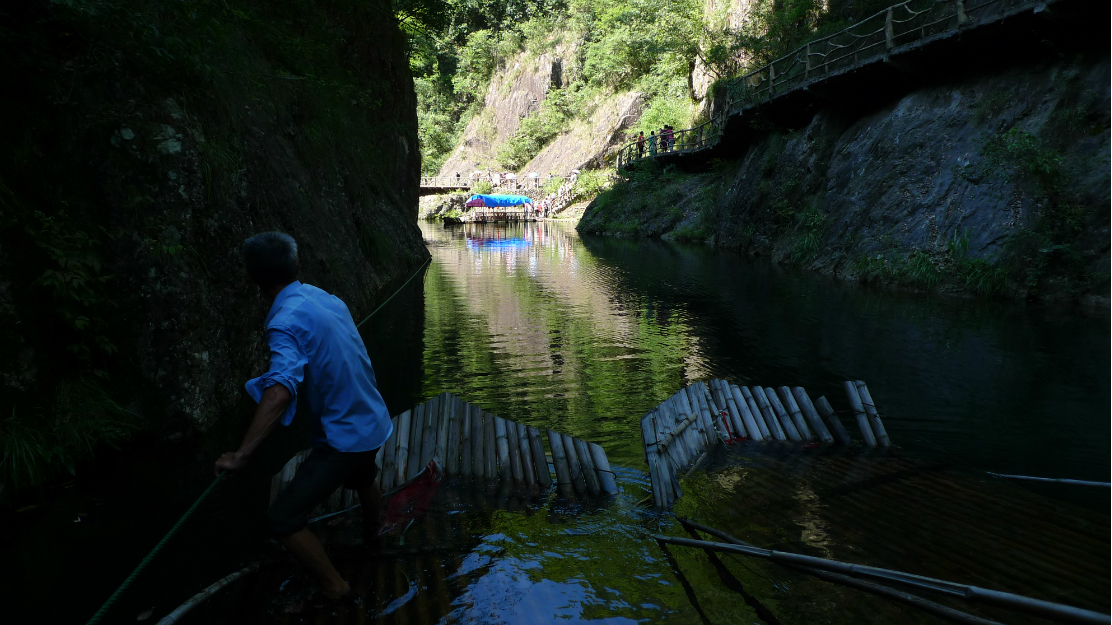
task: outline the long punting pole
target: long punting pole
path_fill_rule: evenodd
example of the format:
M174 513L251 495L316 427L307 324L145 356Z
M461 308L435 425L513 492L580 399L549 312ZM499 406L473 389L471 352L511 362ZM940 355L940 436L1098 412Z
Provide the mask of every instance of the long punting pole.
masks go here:
M787 567L811 575L830 582L855 588L904 603L954 622L969 625L1002 625L998 622L986 619L944 606L915 595L863 580L840 574L821 570L810 567L791 566ZM677 519L690 531L694 529L713 536L732 544L749 545L724 532L681 517Z
M1111 623L1109 615L1070 606L999 591L886 569L743 545L697 540L654 534L653 538L659 542L720 552L758 557L782 564L814 568L846 575L895 583L941 593L949 596L1008 608L1050 618L1073 623L1103 625Z

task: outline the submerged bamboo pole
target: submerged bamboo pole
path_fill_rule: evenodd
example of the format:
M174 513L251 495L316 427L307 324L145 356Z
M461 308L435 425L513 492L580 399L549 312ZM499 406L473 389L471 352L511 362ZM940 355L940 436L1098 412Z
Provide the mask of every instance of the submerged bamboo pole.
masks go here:
M599 494L601 490L598 474L589 446L585 441L574 437L572 440L579 459L583 467L583 474L586 484L587 490L593 495Z
M705 447L708 448L715 443L718 439L713 423L708 414L704 413L699 404L696 397L696 390L692 384L681 390L685 397L688 408L692 414L696 414L701 426L705 441Z
M422 450L420 462L418 470L425 467L432 459L436 452L436 442L438 430L439 402L439 397L434 397L426 403L422 441Z
M650 470L650 482L655 506L659 508L665 507L664 484L663 477L660 472L656 438L651 413L642 418L641 425L644 448L646 453L646 460Z
M850 381L844 381L844 388L865 443L868 446L876 446L877 442L864 410L862 404L857 388L854 382Z
M723 442L726 440L725 433L718 407L715 405L707 387L703 382L698 382L694 384L696 397L701 406L701 409L706 410L708 417L714 426L718 439Z
M509 448L508 433L505 420L503 418L494 416L495 443L499 468L499 476L502 481L509 482L512 478L512 469L510 465L510 455Z
M869 422L879 445L886 447L891 445L889 437L880 418L874 402L868 389L864 381L856 379L855 383L862 403Z
M691 455L692 460L698 456L706 447L699 434L697 425L698 419L690 419L690 413L684 409L684 405L680 398L682 393L676 392L669 400L675 415L680 423L687 422L689 423L683 432L687 447Z
M461 413L461 401L458 397L450 396L449 431L446 449L446 468L449 475L455 475L459 473L460 467L461 423L460 415Z
M782 406L786 409L801 436L804 440L813 441L815 437L810 430L801 410L797 404L788 387L783 386L776 389L774 395L778 396Z
M770 387L766 387L761 389L767 401L771 407L782 426L789 440L796 441L802 441L803 437L797 429L789 416L777 397L775 390Z
M758 441L765 439L768 435L766 425L763 429L759 426L758 421L751 412L748 404L737 385L729 385L728 389L746 429L747 434L751 440Z
M712 444L713 439L711 434L706 430L707 425L698 410L693 408L686 388L681 388L675 395L675 402L683 412L687 418L695 418L695 423L692 427L696 427L697 439L701 448L705 449Z
M842 444L847 445L852 444L852 440L844 426L825 397L821 395L815 402L816 407L822 417L829 427L837 441Z
M820 440L827 442L833 442L834 438L829 430L823 422L803 387L793 387L791 392L798 406Z
M528 429L524 424L518 423L516 428L519 439L519 444L521 468L523 473L523 480L527 486L533 486L536 482L535 472L528 434Z
M552 459L556 474L558 486L572 487L572 478L564 447L562 435L556 432L551 429L547 429L549 442L549 446L552 452Z
M396 485L404 482L408 463L409 446L411 427L412 412L409 409L399 416L399 431L397 439L396 463L395 476L392 481Z
M679 420L669 401L665 400L657 407L658 413L661 417L664 430L661 434L662 446L667 439L667 447L676 451L673 456L681 467L686 465L691 455L691 451L686 447L686 439L682 436L683 432L679 430Z
M505 420L506 436L508 446L510 470L512 476L515 483L521 483L524 479L519 445L518 424L511 420Z
M666 478L666 483L671 489L666 489L667 495L669 504L680 496L681 491L678 481L678 472L680 465L678 453L673 446L664 444L668 433L662 420L662 416L658 407L653 413L652 421L656 429L656 439L658 443L659 456L662 460L660 467L662 477Z
M751 433L753 440L762 440L771 438L772 435L751 394L747 388L736 385L731 385L731 391L739 408L743 410L743 415L747 415L746 420L747 430Z
M544 450L540 432L536 427L529 426L528 431L529 445L536 472L537 482L541 487L548 487L552 482L551 476Z
M460 475L467 477L473 475L473 464L472 455L473 451L472 434L473 425L471 417L472 405L461 401L461 405L459 415L461 437L460 442L460 459L459 467Z
M746 429L739 410L732 396L727 382L723 380L717 380L717 392L720 399L720 403L724 404L729 415L731 424L734 431L735 438L740 437L748 437L748 433Z
M728 420L728 414L723 406L719 406L715 398L711 393L709 386L704 382L699 382L700 389L708 408L712 414L716 424L723 435L723 442L727 439L730 430Z
M484 476L488 479L493 479L498 477L498 454L495 430L495 416L487 411L483 411L482 416L484 421L483 425L484 437Z
M607 494L612 495L618 493L615 477L604 451L600 446L594 443L589 443L589 448L598 476L601 490Z
M379 454L383 459L382 467L379 473L380 481L379 479L380 489L384 491L392 488L395 470L395 459L399 430L399 426L400 416L392 418L392 432L385 444L383 451Z

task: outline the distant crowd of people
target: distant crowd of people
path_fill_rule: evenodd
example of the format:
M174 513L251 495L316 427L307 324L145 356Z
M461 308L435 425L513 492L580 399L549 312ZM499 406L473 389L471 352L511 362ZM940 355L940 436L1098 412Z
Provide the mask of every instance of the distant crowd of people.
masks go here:
M649 137L645 137L644 132L640 132L636 140L637 152L637 158L643 158L646 146L650 156L654 156L659 152L669 152L674 150L675 144L675 132L673 127L669 125L665 125L658 131L650 131Z

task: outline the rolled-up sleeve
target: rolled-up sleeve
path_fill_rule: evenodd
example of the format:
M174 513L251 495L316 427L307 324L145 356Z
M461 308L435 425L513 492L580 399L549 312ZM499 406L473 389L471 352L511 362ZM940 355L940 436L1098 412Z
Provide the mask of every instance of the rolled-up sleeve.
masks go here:
M267 337L271 353L269 371L262 376L249 380L246 384L246 390L256 402L260 401L264 390L276 384L281 384L286 387L290 394L290 402L281 420L283 425L289 425L296 411L298 387L304 379L308 359L295 337L281 328L267 328Z

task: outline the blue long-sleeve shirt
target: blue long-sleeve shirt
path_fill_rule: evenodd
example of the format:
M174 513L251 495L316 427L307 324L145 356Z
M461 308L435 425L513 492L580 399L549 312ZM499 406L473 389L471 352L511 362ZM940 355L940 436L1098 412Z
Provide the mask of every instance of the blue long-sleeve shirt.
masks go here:
M347 307L340 299L316 287L295 281L283 289L276 297L265 322L267 338L271 352L269 372L246 383L246 390L256 402L260 402L264 389L280 383L290 391L291 401L281 419L282 425L289 425L294 416L299 398L307 399L313 420L313 447L329 446L341 452L358 452L376 449L386 441L393 429L390 415L378 391L374 372L368 354Z

